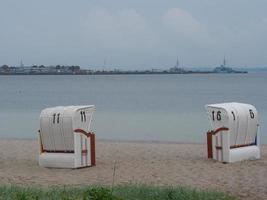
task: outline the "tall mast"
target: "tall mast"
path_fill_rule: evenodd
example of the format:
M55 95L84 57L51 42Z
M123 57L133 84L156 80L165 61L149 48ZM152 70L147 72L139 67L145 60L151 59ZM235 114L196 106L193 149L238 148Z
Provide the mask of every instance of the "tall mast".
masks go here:
M226 64L226 60L224 55L223 65L225 68Z
M180 67L179 66L179 60L177 56L176 68Z
M105 71L107 62L107 58L105 57L103 65L103 71Z
M22 59L21 59L20 63L20 67L24 67L24 65Z

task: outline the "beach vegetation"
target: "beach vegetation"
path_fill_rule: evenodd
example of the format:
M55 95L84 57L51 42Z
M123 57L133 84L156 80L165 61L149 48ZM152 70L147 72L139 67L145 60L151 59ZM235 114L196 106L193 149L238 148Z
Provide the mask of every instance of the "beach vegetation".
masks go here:
M119 186L115 186L112 188L107 186L69 187L47 187L49 188L33 187L9 186L0 186L0 200L68 200L216 200L236 200L236 198L224 193L213 191L204 191L182 187L162 186L133 185L121 185Z

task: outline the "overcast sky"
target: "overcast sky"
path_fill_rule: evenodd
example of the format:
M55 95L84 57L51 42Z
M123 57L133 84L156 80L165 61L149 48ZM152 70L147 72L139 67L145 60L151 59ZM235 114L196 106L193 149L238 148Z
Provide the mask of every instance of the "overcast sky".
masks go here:
M79 65L86 68L92 66L102 68L106 59L106 68L118 67L124 69L160 68L162 69L174 66L178 55L182 67L214 67L220 65L225 54L229 66L267 66L267 0L261 0L136 0L0 0L0 64L19 65L21 58L25 65L39 64L50 65L58 64Z

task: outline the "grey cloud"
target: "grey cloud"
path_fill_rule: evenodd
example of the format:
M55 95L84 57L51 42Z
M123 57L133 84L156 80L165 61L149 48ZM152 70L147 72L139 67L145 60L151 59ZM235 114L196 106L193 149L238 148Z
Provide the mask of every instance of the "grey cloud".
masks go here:
M84 67L93 66L102 66L105 58L107 58L109 67L121 66L135 68L145 68L149 67L166 68L174 65L177 55L185 66L205 66L212 67L218 65L225 54L232 65L262 66L267 65L266 56L267 15L264 8L267 8L267 2L263 1L254 2L246 0L229 1L211 0L196 1L176 0L164 1L156 0L143 1L139 0L131 1L115 0L111 2L106 0L91 1L51 0L44 1L28 0L22 1L14 0L0 2L0 64L17 64L21 58L27 64L77 64Z

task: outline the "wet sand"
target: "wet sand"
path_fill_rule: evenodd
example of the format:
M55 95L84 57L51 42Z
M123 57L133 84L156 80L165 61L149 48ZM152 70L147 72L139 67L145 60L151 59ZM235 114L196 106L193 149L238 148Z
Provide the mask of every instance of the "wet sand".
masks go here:
M36 140L28 140L0 139L0 185L44 186L65 185L89 185L93 184L112 185L113 164L116 160L115 184L138 183L162 185L187 186L200 189L214 189L220 191L229 193L242 199L267 199L267 146L261 146L261 159L254 161L246 161L229 164L224 164L206 159L206 146L203 144L186 144L170 143L148 142L133 142L97 141L96 148L96 159L97 165L93 167L76 170L68 169L50 169L39 167L37 162L38 156L38 144Z

